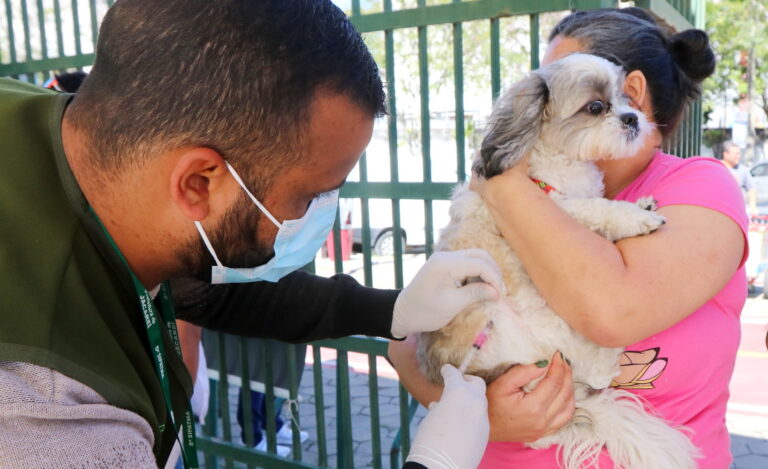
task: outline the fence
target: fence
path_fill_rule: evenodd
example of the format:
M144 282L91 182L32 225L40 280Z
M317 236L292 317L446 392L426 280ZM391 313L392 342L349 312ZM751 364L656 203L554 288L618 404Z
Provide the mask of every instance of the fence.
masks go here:
M342 257L339 219L333 229L334 261L319 259L314 266L320 274L355 271L363 284L401 288L409 276L432 251L444 204L456 182L467 180L467 156L474 150L479 128L502 87L539 65L542 37L564 13L574 10L619 6L619 0L402 0L395 5L392 0L346 1L351 18L368 43L382 70L387 88L389 116L377 123L372 143L340 195L359 204L362 256L346 262ZM272 351L262 342L256 351L248 340L219 335L205 346L219 351L218 363L211 363L212 388L209 417L198 433L206 467L245 465L292 468L338 467L351 468L361 464L380 469L388 457L390 468L399 467L409 449L411 420L417 405L399 384L391 397L397 404L380 402L383 394L378 371L386 354L386 341L357 337L311 343L312 365L304 370L293 365L298 350L288 346L288 389L275 389ZM108 0L5 0L0 23L0 74L42 84L54 72L91 65L100 18L113 2ZM295 416L292 458L288 459L275 456L274 407L267 406L267 438L269 453L257 452L235 441L230 395L232 385L263 389L268 403L278 395L289 398ZM637 0L635 5L648 8L676 28L703 27L704 0ZM701 105L692 106L670 151L683 157L696 153L701 141ZM307 389L313 403L315 432L311 459L296 432L302 423L301 412L296 412L300 389ZM369 463L354 460L356 434L363 429L353 425L353 407L366 399L369 412ZM350 378L359 379L361 373L350 373L349 354L362 354L367 364L368 396L351 397ZM336 350L332 405L323 386L329 369L323 363L325 350ZM399 431L393 435L382 435L382 408L395 408ZM241 372L228 374L226 341L237 341ZM373 247L384 235L392 239L392 257L373 257ZM254 442L250 421L250 399L242 399L247 443ZM257 354L265 375L259 382L251 376L248 364ZM423 251L415 253L409 245L417 232L423 233ZM312 386L298 386L302 372L312 377ZM410 224L415 213L418 227L402 226ZM336 459L331 458L334 440ZM380 211L388 212L381 222ZM328 430L335 427L335 439Z

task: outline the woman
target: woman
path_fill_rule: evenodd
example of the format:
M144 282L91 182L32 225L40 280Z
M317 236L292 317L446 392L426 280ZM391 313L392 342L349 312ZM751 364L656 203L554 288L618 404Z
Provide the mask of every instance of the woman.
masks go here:
M705 33L692 30L669 36L642 9L579 11L562 20L553 30L543 65L578 51L599 55L624 66L627 72L625 92L656 125L654 134L636 155L598 163L603 173L607 198L632 201L651 194L658 200L659 212L667 218L666 226L649 235L611 243L573 221L527 177L525 163L489 180L474 182L474 189L482 194L504 238L517 252L537 288L554 311L579 332L601 346L626 348L620 363L623 371L614 384L643 398L656 413L675 425L684 425L693 430L692 441L702 452L699 468L727 468L731 460L725 414L729 383L740 337L739 317L747 292L745 272L747 219L740 191L726 169L716 160L699 158L683 160L659 151L664 139L673 135L687 102L699 95L699 83L714 71L714 58ZM488 396L492 438L480 467L518 467L557 468L556 448L532 450L521 444L556 430L551 422L525 422L518 419L526 413L524 400L516 407L500 403L490 384ZM391 345L394 362L408 374L414 373L413 350L407 345ZM421 376L403 378L418 398L430 399L433 390ZM604 452L599 461L599 468L614 467ZM537 431L525 431L526 423Z

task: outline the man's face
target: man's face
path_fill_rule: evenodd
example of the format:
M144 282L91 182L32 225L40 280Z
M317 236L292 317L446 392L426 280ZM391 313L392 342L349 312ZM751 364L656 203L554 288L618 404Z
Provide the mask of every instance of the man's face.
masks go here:
M740 148L736 146L732 146L726 149L723 153L723 160L731 166L735 166L739 164L740 160Z
M318 92L310 109L310 119L303 143L303 155L297 165L278 171L272 183L260 201L279 222L301 218L316 195L336 189L342 185L349 173L353 169L371 138L373 127L373 117L346 96L325 92ZM239 199L222 218L216 229L210 234L212 243L223 264L229 267L252 267L264 264L274 255L273 246L278 229L243 192ZM213 260L204 248L199 252L202 256L198 275L206 277ZM254 172L253 168L235 168L248 184L247 174Z

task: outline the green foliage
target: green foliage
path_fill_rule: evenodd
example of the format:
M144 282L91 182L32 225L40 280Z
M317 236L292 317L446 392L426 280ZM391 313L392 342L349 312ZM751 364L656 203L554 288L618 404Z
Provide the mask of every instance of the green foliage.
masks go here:
M709 3L707 11L707 29L718 59L718 64L714 75L704 82L705 109L710 110L718 103L722 103L728 90L733 90L742 96L747 94L749 73L747 65L749 55L753 54L754 59L753 88L753 99L755 104L759 105L768 117L768 43L765 39L768 35L768 4L763 0L724 0L716 3Z

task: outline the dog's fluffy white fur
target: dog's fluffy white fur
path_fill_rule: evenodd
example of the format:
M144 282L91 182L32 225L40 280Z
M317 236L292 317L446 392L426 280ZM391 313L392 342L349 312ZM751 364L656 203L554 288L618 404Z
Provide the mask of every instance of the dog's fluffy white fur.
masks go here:
M530 364L550 357L558 350L571 361L577 409L572 421L555 434L530 444L534 449L560 445L562 465L568 469L579 469L606 448L616 465L628 469L694 469L697 451L682 428L675 428L645 410L639 399L629 392L610 388L611 380L619 374L619 349L596 346L569 326L550 309L534 287L518 257L502 237L481 197L463 184L455 190L450 211L451 221L441 234L438 250L482 248L490 252L503 270L507 296L496 302L483 304L464 311L445 328L419 336L418 357L422 369L433 382L440 382L439 368L446 362L458 367L469 350L475 336L492 319L494 324L489 340L472 361L467 372L491 381L515 364ZM602 176L593 161L635 154L653 129L644 114L632 108L622 90L625 76L621 68L603 59L588 54L574 54L530 74L501 97L495 105L474 171L488 178L516 165L524 155L529 154L529 175L556 188L549 195L577 221L610 240L648 234L663 225L665 219L655 212L655 202L649 197L634 203L604 199Z

